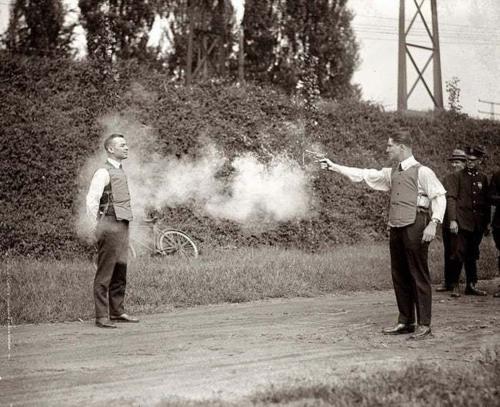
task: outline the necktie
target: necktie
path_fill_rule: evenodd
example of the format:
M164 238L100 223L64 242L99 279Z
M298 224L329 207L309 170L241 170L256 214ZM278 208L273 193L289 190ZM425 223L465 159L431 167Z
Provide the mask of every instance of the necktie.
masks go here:
M398 171L400 172L404 171L403 170L401 163L399 163L398 167Z

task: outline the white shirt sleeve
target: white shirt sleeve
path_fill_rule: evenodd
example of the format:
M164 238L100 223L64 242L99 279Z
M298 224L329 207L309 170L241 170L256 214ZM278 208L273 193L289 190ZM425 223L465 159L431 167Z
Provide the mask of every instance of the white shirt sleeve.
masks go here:
M100 200L102 196L105 186L109 184L110 180L109 174L107 170L103 168L96 171L92 179L86 199L86 207L87 215L90 220L95 223L97 222L97 218L99 207Z
M391 187L391 168L384 168L380 170L372 169L364 169L344 166L333 163L334 164L330 164L329 169L348 177L353 182L359 182L364 181L370 188L381 191L389 191Z
M442 223L446 208L446 190L438 179L433 171L429 167L422 166L419 171L419 176L418 181L425 194L427 195L430 201L431 213L432 211L431 217L437 219Z

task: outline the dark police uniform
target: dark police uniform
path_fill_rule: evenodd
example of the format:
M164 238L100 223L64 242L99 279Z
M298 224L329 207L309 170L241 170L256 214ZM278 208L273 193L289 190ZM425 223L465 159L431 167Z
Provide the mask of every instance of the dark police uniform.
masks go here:
M450 231L450 222L448 214L448 211L446 211L443 221L442 228L442 233L444 253L444 287L449 290L453 289L454 273L452 266L451 256L456 250L457 240L457 236ZM448 191L449 189L448 185L455 174L455 172L446 175L443 181L444 188Z
M479 248L484 232L490 221L490 210L488 192L488 177L476 169L467 168L454 174L450 178L447 187L447 212L449 221L457 221L459 228L456 245L451 256L452 264L452 283L455 287L458 283L462 265L465 266L467 288L473 286L477 283L477 263L480 253Z
M495 214L491 224L492 228L493 237L496 245L496 249L500 251L500 170L492 176L489 189L489 196L491 205L495 207ZM498 268L500 273L500 255L498 258Z

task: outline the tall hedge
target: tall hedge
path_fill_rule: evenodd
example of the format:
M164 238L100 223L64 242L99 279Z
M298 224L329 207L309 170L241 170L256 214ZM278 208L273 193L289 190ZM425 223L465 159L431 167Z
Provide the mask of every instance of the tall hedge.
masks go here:
M99 119L108 114L119 114L156 131L159 141L155 146L157 154L178 156L196 155L201 143L209 137L229 158L250 151L265 157L265 151L287 151L299 161L304 137L300 133L302 113L298 102L271 88L210 82L187 88L146 67L129 62L119 67L114 79L107 83L100 82L90 66L82 62L59 60L15 58L4 55L0 57L0 122L1 126L0 167L0 252L11 251L20 255L61 257L87 253L89 247L77 237L74 221L82 191L79 177L88 157L96 153L104 130ZM384 112L377 106L353 101L321 101L314 130L306 138L321 143L335 160L348 165L378 167L386 164L385 144L391 130L403 125L411 128L419 136L415 151L416 157L442 177L448 171L446 157L455 146L481 143L488 149L490 159L486 163L486 172L490 174L499 167L500 124L492 121L471 119L463 115L452 114L403 116ZM330 173L323 173L314 180L315 211L312 219L244 229L233 222L213 219L191 206L172 209L165 208L161 214L172 226L180 226L195 237L202 247L254 245L263 244L315 249L335 244L385 238L387 196Z

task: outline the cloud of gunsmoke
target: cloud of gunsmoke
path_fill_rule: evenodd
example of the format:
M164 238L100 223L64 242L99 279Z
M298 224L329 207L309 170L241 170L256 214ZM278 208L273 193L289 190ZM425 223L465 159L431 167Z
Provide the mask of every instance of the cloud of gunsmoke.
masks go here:
M248 226L257 221L270 223L286 221L308 217L310 212L310 186L308 174L296 161L283 154L264 162L255 154L248 153L230 160L221 153L212 142L205 143L194 159L190 156L161 156L154 152L157 139L154 129L118 115L111 115L102 119L103 138L112 133L124 134L129 146L129 158L122 164L127 174L131 196L134 218L144 218L146 209L151 208L177 207L187 205L213 218L226 219ZM101 143L97 152L88 161L80 177L81 190L86 192L95 169L102 167L106 157ZM230 175L221 177L221 169L231 167ZM86 200L82 197L82 206Z

